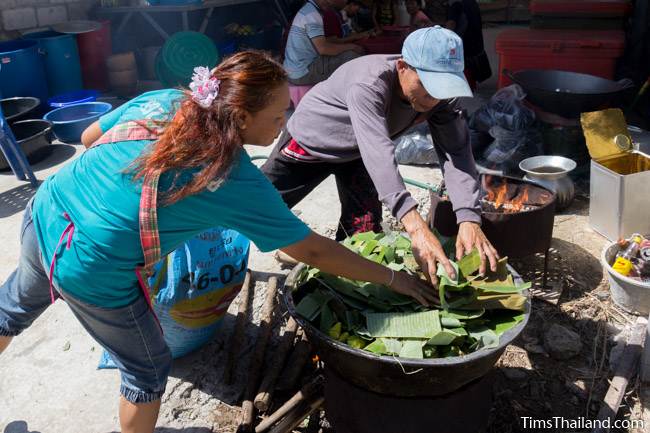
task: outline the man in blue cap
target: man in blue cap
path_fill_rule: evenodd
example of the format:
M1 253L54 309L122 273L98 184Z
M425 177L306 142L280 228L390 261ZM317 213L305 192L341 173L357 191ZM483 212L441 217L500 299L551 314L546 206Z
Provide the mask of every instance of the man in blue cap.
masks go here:
M498 254L482 232L477 173L470 145L468 128L455 98L473 95L464 76L463 48L461 39L452 31L437 26L414 31L405 40L401 55L370 55L353 60L338 68L329 79L315 86L302 100L287 125L287 136L281 139L262 169L291 208L331 174L335 175L342 208L337 240L357 232L381 230L382 203L402 222L411 239L416 259L433 284L437 283L436 273L437 265L442 264L451 276L454 271L440 244L417 210L417 203L406 189L395 159L395 146L392 139L419 122L428 122L459 228L456 250L457 258L477 247L481 257L481 272L485 271L488 263L495 270Z

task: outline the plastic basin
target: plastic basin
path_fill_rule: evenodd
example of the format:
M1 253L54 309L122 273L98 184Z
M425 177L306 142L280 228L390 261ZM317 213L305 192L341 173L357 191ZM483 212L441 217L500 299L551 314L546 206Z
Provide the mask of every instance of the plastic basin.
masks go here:
M60 141L68 143L79 143L84 130L101 116L109 112L112 108L111 104L103 102L89 102L79 104L71 105L56 109L46 114L43 119L52 122L54 134Z
M49 153L45 151L52 142L52 124L48 121L40 119L33 119L29 120L24 120L15 122L11 125L11 129L16 139L17 143L22 149L26 156L30 164L35 163L43 159ZM0 170L10 168L3 154L0 151Z
M601 262L608 278L612 299L615 303L626 311L635 314L647 317L650 312L650 283L645 283L622 275L615 271L611 265L614 261L619 248L617 243L609 243L603 250L601 256Z
M79 91L71 92L58 95L48 99L48 105L54 109L77 104L88 102L92 102L96 101L98 94L97 90L81 90Z
M0 103L2 107L2 111L7 121L13 122L26 119L32 112L38 108L40 104L40 99L33 97L14 97L0 100Z

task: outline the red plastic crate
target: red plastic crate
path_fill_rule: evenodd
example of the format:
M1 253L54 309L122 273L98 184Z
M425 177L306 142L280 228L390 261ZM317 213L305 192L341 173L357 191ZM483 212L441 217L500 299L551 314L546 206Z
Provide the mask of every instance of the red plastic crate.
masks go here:
M612 18L624 16L628 14L631 10L631 3L627 0L574 0L570 1L564 0L532 0L530 4L530 11L532 15L557 16L571 18L588 17L592 17L596 16Z
M590 74L609 79L614 79L616 60L623 55L625 44L624 32L616 30L591 31L571 30L537 30L520 28L522 29L507 29L499 34L496 41L496 50L499 56L499 74L498 88L511 84L510 80L501 73L505 68L514 71L529 69L551 69L569 71Z

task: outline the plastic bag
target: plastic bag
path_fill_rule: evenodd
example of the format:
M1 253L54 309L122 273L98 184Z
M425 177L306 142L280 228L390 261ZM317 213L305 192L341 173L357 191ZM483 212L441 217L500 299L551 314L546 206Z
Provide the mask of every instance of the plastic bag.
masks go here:
M494 126L498 126L509 131L520 131L528 128L535 122L535 113L524 105L522 102L526 95L523 90L519 85L513 84L513 85L505 87L496 92L490 99L488 103L479 108L470 118L469 124L470 128L480 131L487 132Z
M483 153L483 158L479 163L487 168L501 170L507 173L517 172L520 161L526 158L543 154L543 147L541 134L535 128L519 131L510 131L498 126L493 126L488 133L495 139Z
M211 340L218 329L229 305L239 292L243 283L248 263L250 240L236 231L221 227L216 227L194 237L175 250L155 266L155 272L149 281L152 292L154 310L163 330L163 336L171 351L174 359L197 349ZM100 360L99 368L115 368L115 364L105 350Z
M502 88L491 97L488 103L479 108L470 118L469 125L474 135L488 133L494 140L487 147L478 145L473 148L478 163L486 168L512 172L517 170L520 161L529 157L543 154L543 145L541 135L534 125L536 114L522 103L526 95L520 86L513 84L513 85Z
M412 127L394 141L396 147L395 156L398 163L403 164L429 165L438 163L438 159L428 125L426 122Z

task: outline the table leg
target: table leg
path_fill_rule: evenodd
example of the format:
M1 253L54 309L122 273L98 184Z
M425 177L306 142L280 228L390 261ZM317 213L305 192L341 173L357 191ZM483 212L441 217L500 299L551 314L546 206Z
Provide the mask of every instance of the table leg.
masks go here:
M167 40L170 36L151 16L148 12L140 11L140 13L149 23L163 38L165 40Z
M212 8L207 9L206 14L205 12L204 18L200 27L199 32L204 34L206 30L210 19L213 13L214 9L214 7L210 7Z
M188 13L187 11L183 11L182 14L182 24L184 32L189 30L188 17Z
M116 34L121 34L129 20L130 20L133 14L133 12L128 12L124 17L121 22L119 26L116 31Z

